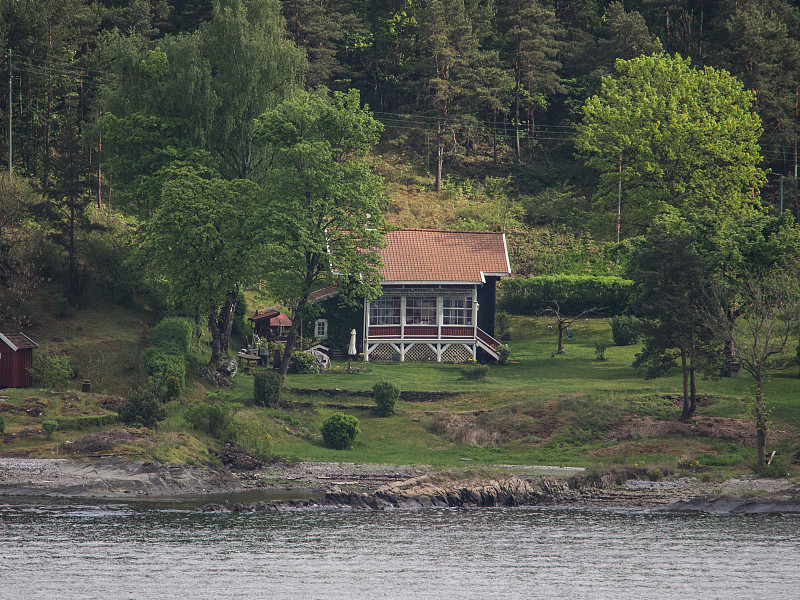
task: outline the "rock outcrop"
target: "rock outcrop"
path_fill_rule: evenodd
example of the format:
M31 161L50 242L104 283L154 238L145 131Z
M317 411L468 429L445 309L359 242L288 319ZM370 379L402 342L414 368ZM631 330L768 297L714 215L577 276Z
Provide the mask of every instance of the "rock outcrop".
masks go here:
M568 503L577 499L578 492L571 488L568 480L557 478L544 478L534 481L512 477L484 482L437 484L425 476L383 486L373 493L349 492L333 489L327 492L324 497L306 500L206 505L197 510L205 512L248 512L299 509L330 508L362 510L377 510L445 507L465 507L524 506Z

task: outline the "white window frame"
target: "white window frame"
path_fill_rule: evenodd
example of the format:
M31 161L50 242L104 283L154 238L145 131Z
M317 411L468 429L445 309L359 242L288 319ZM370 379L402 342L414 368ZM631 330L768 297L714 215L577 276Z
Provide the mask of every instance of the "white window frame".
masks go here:
M322 339L327 339L328 335L328 319L317 319L315 325L315 338Z
M442 309L443 317L442 321L443 325L450 325L473 326L473 301L471 297L467 296L451 296L443 298L443 307Z
M399 296L383 296L370 302L369 307L369 324L373 326L387 326L400 325L401 321L401 301Z
M437 326L437 300L436 296L421 296L419 297L406 297L405 325L428 325Z

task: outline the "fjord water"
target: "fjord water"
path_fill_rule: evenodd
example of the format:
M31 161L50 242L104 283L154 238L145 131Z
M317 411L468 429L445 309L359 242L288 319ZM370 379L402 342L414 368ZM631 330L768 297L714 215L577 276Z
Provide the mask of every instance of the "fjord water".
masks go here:
M675 515L626 511L545 509L399 510L384 512L315 511L237 514L198 514L182 504L72 503L0 504L0 598L19 599L252 599L379 599L666 598L800 598L800 518L774 515L744 516Z

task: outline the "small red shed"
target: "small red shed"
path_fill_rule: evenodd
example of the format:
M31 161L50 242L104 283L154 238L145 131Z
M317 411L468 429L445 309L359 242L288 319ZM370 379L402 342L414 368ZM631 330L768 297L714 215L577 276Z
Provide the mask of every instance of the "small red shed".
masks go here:
M33 348L39 348L37 344L21 332L16 334L0 334L0 387L25 387L33 385L33 376L31 371L33 364Z

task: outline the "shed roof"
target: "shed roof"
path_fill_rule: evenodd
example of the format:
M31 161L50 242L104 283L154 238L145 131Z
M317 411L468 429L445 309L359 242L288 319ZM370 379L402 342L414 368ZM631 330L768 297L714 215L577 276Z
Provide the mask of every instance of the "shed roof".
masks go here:
M4 342L14 351L27 349L38 348L38 345L26 335L20 332L16 334L4 334L0 333L0 339Z
M509 276L511 271L504 233L409 229L389 232L386 237L386 246L378 251L384 264L380 272L383 282L433 282L454 283L458 282L483 283L486 276Z

